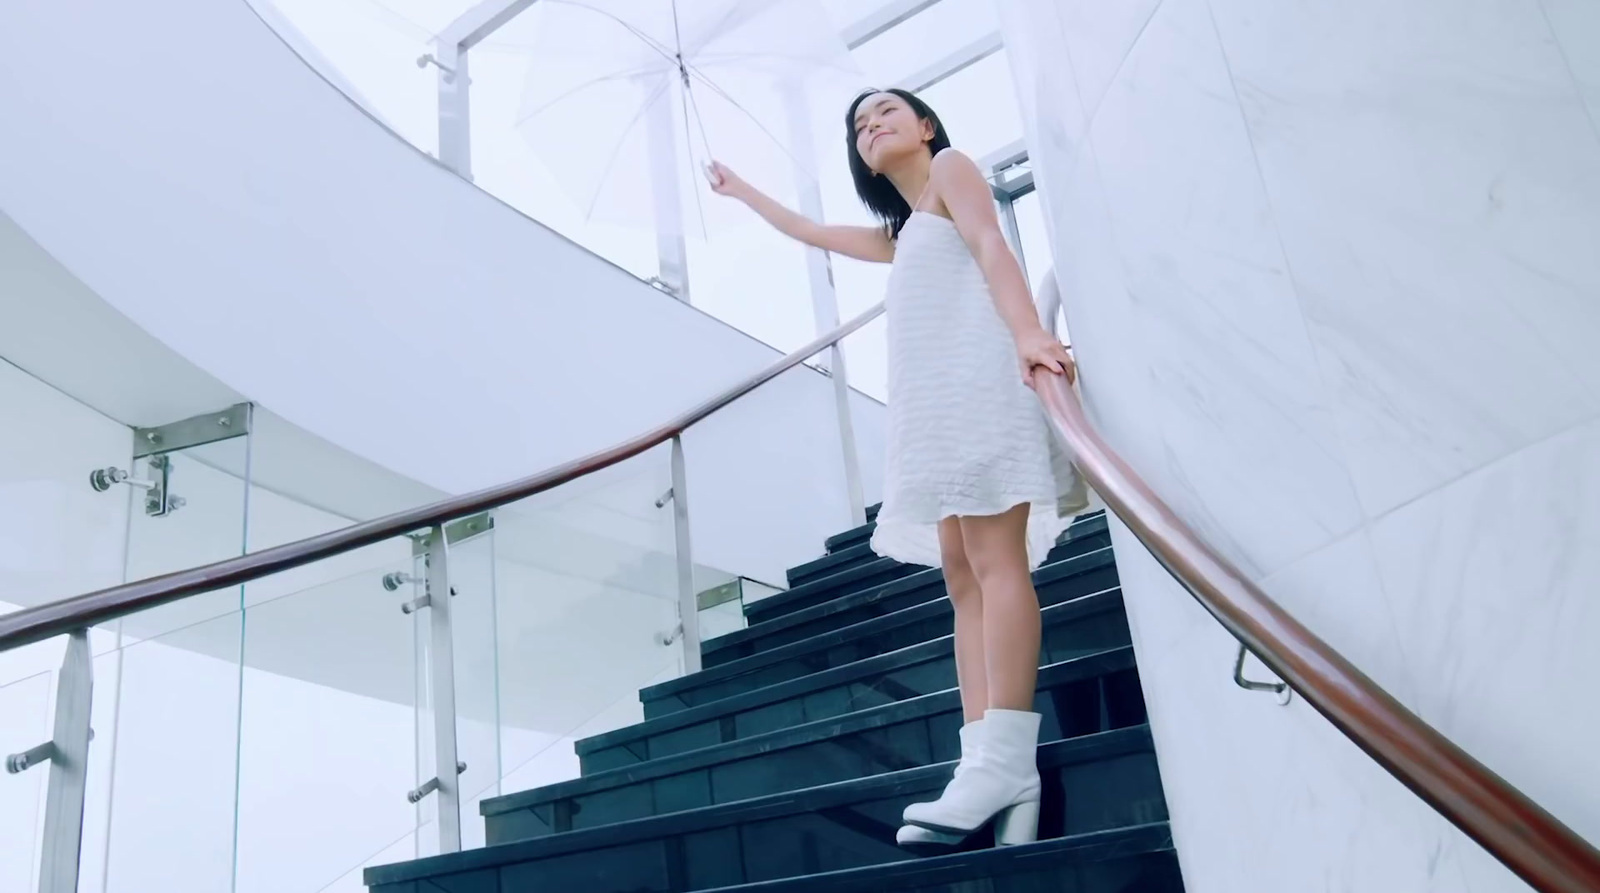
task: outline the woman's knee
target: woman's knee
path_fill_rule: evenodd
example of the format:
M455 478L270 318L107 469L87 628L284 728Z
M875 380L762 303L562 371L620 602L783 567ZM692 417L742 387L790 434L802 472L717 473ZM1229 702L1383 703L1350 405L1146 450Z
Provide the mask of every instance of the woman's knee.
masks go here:
M955 519L949 519L940 525L941 567L948 595L953 602L960 604L970 601L975 601L981 597L981 589L978 579L970 565L965 544L962 539L959 524Z
M1006 586L1016 578L1029 578L1026 539L1026 506L1021 513L1015 511L999 516L967 518L962 519L962 536L965 547L967 565L980 586Z
M958 567L953 568L948 566L944 568L945 589L949 598L958 608L971 604L981 604L982 588L978 578L963 559Z

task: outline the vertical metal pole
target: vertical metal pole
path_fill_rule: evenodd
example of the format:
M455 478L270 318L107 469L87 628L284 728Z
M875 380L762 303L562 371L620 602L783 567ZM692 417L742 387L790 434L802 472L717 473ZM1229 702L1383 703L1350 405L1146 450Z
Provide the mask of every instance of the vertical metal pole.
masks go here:
M1008 196L1004 199L999 201L999 214L1004 227L1006 236L1027 278L1027 263L1022 246L1019 223L1015 211L1013 198Z
M412 670L413 722L414 774L419 787L408 793L408 801L417 807L413 820L416 833L412 835L412 858L421 858L424 852L422 829L425 811L421 805L420 791L427 771L425 764L425 706L428 702L428 649L422 613L417 610L408 614L412 619ZM413 585L418 602L425 597L427 553L425 548L418 558L414 552L412 571L422 581Z
M78 888L92 704L93 670L87 629L80 629L70 633L64 660L58 677L52 754L46 806L39 893L76 893Z
M1059 312L1061 308L1061 297L1053 266L1046 271L1041 279L1036 300L1041 324L1053 336L1059 337Z
M440 162L468 181L473 179L471 165L470 80L468 65L469 52L453 38L442 38L435 43L435 55L438 66L438 158Z
M436 526L429 533L425 596L428 600L430 619L430 676L435 742L437 794L441 854L457 852L461 850L461 829L451 608L451 591L448 561L448 546L443 526Z
M845 369L845 359L841 344L834 344L830 350L830 369L833 380L836 415L844 461L845 481L852 522L856 527L867 523L865 499L850 403L851 394Z
M850 402L850 391L842 346L835 345L830 349L827 367L833 379L837 423L842 450L847 496L852 522L858 526L866 523L866 507ZM825 215L819 183L799 160L814 160L815 144L809 113L809 102L798 86L790 84L787 89L784 104L787 110L790 141L796 154L794 175L801 213L821 223ZM805 249L816 333L820 335L839 327L840 315L830 256L826 251L809 247Z
M651 181L654 203L656 236L659 262L659 279L673 290L676 298L690 304L690 288L687 265L687 247L684 231L682 198L679 178L680 168L679 148L673 116L672 89L663 89L660 96L646 112L647 135L651 159Z
M491 659L490 665L493 669L493 705L492 728L494 736L494 764L491 769L494 782L494 795L499 796L503 793L502 786L504 778L504 728L501 681L500 634L500 619L498 613L498 588L497 529L490 529L487 546L489 553L488 569L489 573L490 637ZM491 515L491 522L495 516Z
M672 494L678 579L678 611L682 629L679 639L682 645L685 673L698 672L702 667L697 595L695 590L690 532L689 507L684 454L681 437L673 437L671 459Z

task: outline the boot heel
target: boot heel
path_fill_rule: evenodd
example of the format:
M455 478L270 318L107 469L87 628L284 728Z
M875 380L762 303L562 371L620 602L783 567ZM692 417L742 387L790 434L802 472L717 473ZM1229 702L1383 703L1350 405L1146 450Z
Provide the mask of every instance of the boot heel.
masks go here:
M1016 804L1001 812L996 819L994 828L996 844L1000 846L1010 846L1028 844L1036 841L1040 809L1039 801L1033 800Z

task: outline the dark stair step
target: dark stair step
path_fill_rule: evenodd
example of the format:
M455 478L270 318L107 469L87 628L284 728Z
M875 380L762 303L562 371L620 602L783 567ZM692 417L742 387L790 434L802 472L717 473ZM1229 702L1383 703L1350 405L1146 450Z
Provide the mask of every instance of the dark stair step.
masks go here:
M828 554L868 543L876 527L875 521L869 521L869 523L835 535L825 540L825 547ZM1080 516L1079 520L1090 517L1103 516L1103 509L1096 512ZM871 512L868 518L875 518L876 512Z
M870 543L871 538L876 528L875 520L869 523L830 537L825 542L825 548L829 554Z
M508 889L581 890L585 893L675 893L896 862L907 856L893 841L905 805L938 796L955 765L951 762L565 834L528 838L518 825L526 810L487 814L489 848L369 870L368 883L389 884L426 880L448 889L460 875L491 870ZM1148 726L1138 726L1044 744L1038 752L1043 792L1040 837L1058 838L1166 820L1167 815ZM978 834L962 848L976 849L992 844L992 836Z
M854 546L868 543L876 526L876 519L882 504L870 507L867 511L867 523L847 531L828 538L825 542L825 547L829 553Z
M813 605L772 617L760 623L704 642L702 648L703 666L712 667L839 628L925 602L947 597L942 572L936 569L926 569L892 581L849 594L830 593L826 599L812 599ZM1111 547L1103 520L1085 527L1078 536L1055 547L1047 557L1045 566ZM1097 590L1115 584L1116 571L1114 563L1105 569L1102 580L1086 584ZM775 596L755 605L759 606L782 597Z
M812 561L792 568L787 573L790 589L796 588L820 578L874 560L876 556L867 542L843 550L830 553Z
M1026 846L1007 847L780 880L726 887L704 893L1183 893L1183 886L1169 826L1163 822L1046 841ZM478 893L470 886L459 893Z
M798 610L873 588L927 570L918 566L906 565L887 558L876 558L813 580L803 585L744 605L745 620L753 627Z
M859 542L837 549L831 549L822 557L789 570L787 576L790 588L794 588L826 575L872 560L875 556L867 540L864 536ZM1075 519L1073 527L1098 519L1103 523L1103 511ZM1064 535L1064 539L1072 537L1074 530L1070 528ZM875 525L869 525L859 530L868 531L874 529Z
M640 693L646 720L671 713L948 635L952 632L951 608L947 599L934 599L884 616L876 617L645 688ZM1033 575L1042 607L1067 602L1087 594L1080 576L1112 574L1112 582L1096 592L1113 594L1083 607L1088 611L1116 611L1117 616L1105 618L1099 627L1085 632L1090 641L1103 641L1106 634L1126 635L1120 597L1114 595L1114 559L1110 548L1043 567Z
M996 848L925 859L908 858L900 862L717 888L702 893L1048 893L1184 893L1169 826L1164 822L1043 841L1025 846ZM377 867L365 872L373 893L519 893L526 888L502 881L502 870L494 867L452 873L448 876L381 883L392 867ZM577 886L537 888L555 893L582 893L590 889L581 882ZM727 860L727 852L717 852L712 857Z
M750 604L744 611L744 616L751 626L765 626L782 617L852 593L854 589L866 589L870 584L856 583L856 579L870 579L868 568L887 568L876 562L886 562L903 569L892 579L904 576L938 574L938 568L923 568L916 565L899 565L887 559L872 559L835 574L814 579L810 583ZM1050 562L1110 545L1110 530L1103 515L1091 515L1064 530L1045 561Z
M585 775L808 723L952 688L957 684L952 636L947 636L667 715L576 742L576 751ZM1103 634L1086 635L1080 624L1085 615L1076 601L1047 606L1042 612L1043 635L1041 663L1047 665L1129 643L1125 626L1114 639Z
M524 834L553 834L816 786L955 759L959 754L958 730L962 722L959 692L954 689L835 718L676 755L486 801L482 809L486 815L525 810L520 826ZM1057 740L1145 723L1146 716L1130 646L1044 667L1040 672L1034 709L1043 715L1041 740Z

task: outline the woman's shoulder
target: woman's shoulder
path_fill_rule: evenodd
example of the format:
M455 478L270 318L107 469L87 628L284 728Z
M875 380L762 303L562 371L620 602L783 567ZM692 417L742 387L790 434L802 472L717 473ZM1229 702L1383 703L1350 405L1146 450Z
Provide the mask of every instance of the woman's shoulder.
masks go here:
M930 170L930 181L941 186L946 186L976 179L981 182L984 178L975 161L959 150L952 148L946 148L934 154Z
M953 147L946 147L934 153L932 157L932 172L960 168L966 168L977 169L976 162L969 156L960 150Z
M979 194L986 196L990 193L990 186L975 162L968 156L956 149L946 148L933 156L927 190L946 210L941 216L953 219L954 212L949 210L953 203L965 202Z

